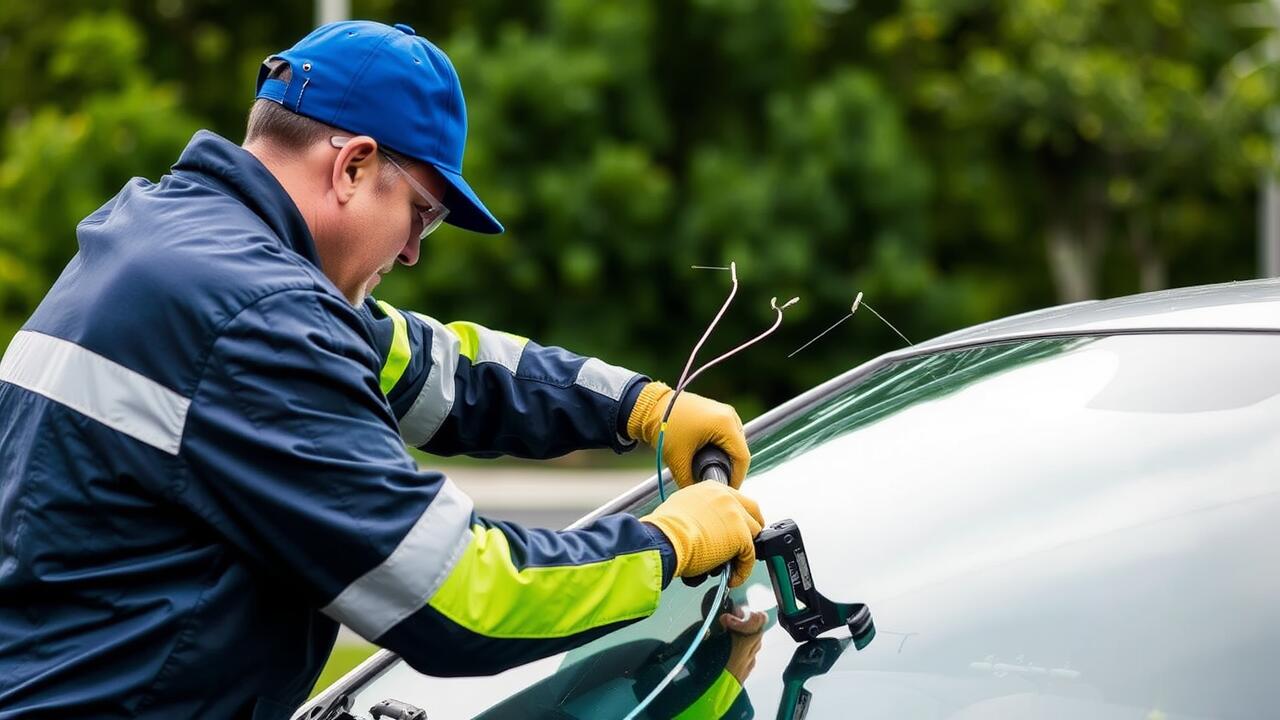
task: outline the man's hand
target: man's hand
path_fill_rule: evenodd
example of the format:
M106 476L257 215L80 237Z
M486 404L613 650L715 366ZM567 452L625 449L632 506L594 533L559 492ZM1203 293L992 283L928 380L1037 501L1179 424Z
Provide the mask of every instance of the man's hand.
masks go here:
M675 576L690 577L704 574L729 561L733 561L732 576L728 585L735 588L748 578L756 561L753 540L765 524L756 502L721 483L703 482L678 490L650 514L640 519L662 531L674 549L676 557Z
M748 676L755 666L756 658L761 646L763 630L767 619L766 613L747 610L745 606L732 613L720 614L719 621L723 627L731 633L731 652L725 668L737 679L740 685L744 684Z
M705 445L712 444L723 450L732 461L733 469L729 484L736 489L742 484L750 462L750 456L740 418L732 406L684 391L677 399L669 420L663 444L663 460L670 469L678 486L684 488L694 483L692 460L695 453ZM638 397L628 420L627 429L632 438L642 440L652 447L656 447L662 419L674 390L661 382L652 382L645 386Z

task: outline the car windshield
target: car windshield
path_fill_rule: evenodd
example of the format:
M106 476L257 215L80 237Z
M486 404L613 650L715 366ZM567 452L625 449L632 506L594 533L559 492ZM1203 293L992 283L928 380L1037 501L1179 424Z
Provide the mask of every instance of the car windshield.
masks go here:
M781 628L768 572L762 562L745 585L730 591L730 602L767 612L767 627L754 639L714 629L685 669L642 717L698 716L816 718L1238 718L1271 716L1280 705L1280 686L1271 678L1280 663L1280 576L1270 564L1280 540L1280 399L1280 337L1262 334L1156 334L1020 341L907 358L838 388L752 439L754 461L744 491L758 499L769 521L793 517L803 532L814 583L831 600L867 603L878 631L860 651L842 627L824 641L799 645ZM693 589L676 580L653 616L583 647L488 678L428 678L399 662L353 694L352 712L362 718L379 700L394 699L422 707L432 718L622 718L666 675L696 633L717 586L713 580ZM732 668L741 684L722 682Z

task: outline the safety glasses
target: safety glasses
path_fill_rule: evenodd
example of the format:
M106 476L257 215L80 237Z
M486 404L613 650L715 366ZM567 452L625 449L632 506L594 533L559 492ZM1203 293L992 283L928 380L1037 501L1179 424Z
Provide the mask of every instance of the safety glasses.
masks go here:
M417 233L419 241L423 239L441 225L449 213L448 208L436 198L424 187L398 162L386 153L379 150L380 154L400 173L410 186L421 198L426 205L426 209L420 209L415 203L414 208L418 217L417 222L418 228ZM343 148L351 138L340 136L332 136L330 142L336 148Z

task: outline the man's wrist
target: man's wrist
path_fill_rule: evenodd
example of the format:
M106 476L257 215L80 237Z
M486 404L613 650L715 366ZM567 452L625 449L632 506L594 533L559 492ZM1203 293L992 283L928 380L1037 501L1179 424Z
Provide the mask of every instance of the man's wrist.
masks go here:
M640 439L632 437L628 431L628 423L637 401L642 391L650 382L647 378L640 376L624 391L620 401L616 424L616 431L621 438L628 438L633 441Z

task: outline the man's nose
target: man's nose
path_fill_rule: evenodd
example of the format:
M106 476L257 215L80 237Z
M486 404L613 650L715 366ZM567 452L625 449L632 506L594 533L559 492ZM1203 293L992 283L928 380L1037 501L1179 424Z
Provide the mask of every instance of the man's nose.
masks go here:
M420 252L420 238L415 236L409 240L397 258L400 263L406 266L412 266L416 264L419 258Z

